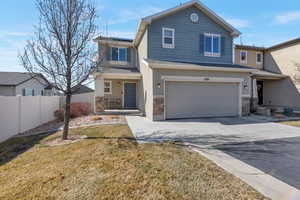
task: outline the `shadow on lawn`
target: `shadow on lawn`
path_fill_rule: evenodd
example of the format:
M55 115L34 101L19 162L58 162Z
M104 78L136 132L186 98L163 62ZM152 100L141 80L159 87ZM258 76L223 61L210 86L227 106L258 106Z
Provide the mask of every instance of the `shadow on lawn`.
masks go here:
M31 136L18 137L14 137L7 140L1 143L0 144L0 166L5 164L9 162L21 154L25 152L31 148L35 145L39 143L42 139L49 136L49 135L55 133L53 132L49 133L49 132L44 134Z

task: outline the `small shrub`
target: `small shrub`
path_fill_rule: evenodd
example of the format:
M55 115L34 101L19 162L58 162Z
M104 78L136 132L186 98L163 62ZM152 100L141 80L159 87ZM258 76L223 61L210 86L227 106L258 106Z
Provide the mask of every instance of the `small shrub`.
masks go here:
M73 118L89 115L91 112L90 106L89 103L71 103L70 108L70 117ZM54 115L58 121L63 121L64 119L64 109L59 109L54 112Z
M120 117L116 115L113 115L109 117L114 120L116 119L119 119Z
M55 118L59 121L64 121L64 109L58 109L60 110L56 110L54 113Z
M77 102L79 103L71 103L70 110L71 114L71 118L73 118L89 115L91 112L89 103L81 103Z
M103 119L101 116L95 116L91 118L93 119L91 120L95 121L99 121Z

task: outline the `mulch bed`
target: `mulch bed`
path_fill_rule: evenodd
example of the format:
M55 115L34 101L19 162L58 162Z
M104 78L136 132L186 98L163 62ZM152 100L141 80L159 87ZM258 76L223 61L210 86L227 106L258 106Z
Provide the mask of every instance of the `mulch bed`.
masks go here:
M80 117L72 119L71 118L70 124L70 128L85 126L89 126L105 124L127 124L125 117L126 116L118 115L89 115L87 116ZM63 128L63 122L55 120L48 122L37 127L19 134L16 136L27 136L45 133L53 131L60 130Z
M61 137L57 138L54 139L46 142L45 144L51 146L57 146L69 144L75 143L80 141L88 137L85 135L69 135L67 140L62 140L62 138Z

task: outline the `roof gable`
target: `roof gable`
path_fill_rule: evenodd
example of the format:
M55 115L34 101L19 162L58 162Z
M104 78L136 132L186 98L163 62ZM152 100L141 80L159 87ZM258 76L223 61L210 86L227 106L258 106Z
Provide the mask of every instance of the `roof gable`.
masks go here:
M48 83L47 79L41 74L35 74L27 72L0 72L0 85L13 86L19 85L36 77L40 77L41 78L47 83Z
M271 51L279 49L284 48L291 46L296 45L300 43L300 37L290 40L284 42L279 44L274 45L268 48L266 49L270 51Z
M185 9L189 8L193 6L200 10L203 13L209 17L213 21L221 26L226 30L230 32L232 36L236 37L240 35L241 33L231 25L228 23L214 12L199 1L197 0L194 0L190 1L170 9L165 10L160 12L146 17L141 20L134 42L136 46L139 42L143 34L146 29L147 25L151 24L154 21L173 14Z

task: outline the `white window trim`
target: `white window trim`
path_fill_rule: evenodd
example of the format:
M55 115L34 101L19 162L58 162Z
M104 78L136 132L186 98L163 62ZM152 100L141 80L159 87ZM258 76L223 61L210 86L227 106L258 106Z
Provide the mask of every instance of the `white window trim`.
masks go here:
M221 48L222 50L221 43L221 36L220 34L204 33L204 56L213 57L220 57L221 55ZM214 53L213 50L213 37L218 37L219 39L219 53ZM211 47L212 51L213 52L207 52L205 49L206 46L205 41L205 37L212 37Z
M104 94L112 94L112 81L104 81ZM109 83L109 91L111 92L105 92L105 87L106 89L105 83Z
M240 63L247 64L248 56L248 52L246 51L240 51ZM242 57L242 53L245 53L245 59L243 62Z
M127 49L126 47L122 47L112 46L111 48L111 53L110 51L111 55L111 63L122 64L126 64L128 63L127 56ZM118 50L118 60L112 60L112 56L113 58L112 53L113 55L113 50L112 50L113 48L117 48ZM125 49L125 57L126 61L120 61L120 52L119 54L120 49Z
M175 29L171 28L167 28L163 27L162 30L162 47L165 48L175 48ZM165 30L170 31L172 31L172 44L167 44L164 42L165 34ZM169 36L168 38L170 38Z
M256 63L257 65L261 65L263 62L263 53L261 52L257 52L256 55ZM261 56L261 61L259 62L257 61L258 55L259 53Z

